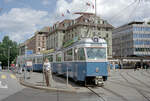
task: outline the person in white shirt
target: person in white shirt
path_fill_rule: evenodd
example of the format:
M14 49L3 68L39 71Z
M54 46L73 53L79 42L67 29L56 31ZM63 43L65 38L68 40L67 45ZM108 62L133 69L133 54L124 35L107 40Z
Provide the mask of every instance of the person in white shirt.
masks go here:
M46 84L47 86L51 86L52 84L52 76L51 69L51 65L48 59L46 57L44 64L43 63L43 68L45 76Z

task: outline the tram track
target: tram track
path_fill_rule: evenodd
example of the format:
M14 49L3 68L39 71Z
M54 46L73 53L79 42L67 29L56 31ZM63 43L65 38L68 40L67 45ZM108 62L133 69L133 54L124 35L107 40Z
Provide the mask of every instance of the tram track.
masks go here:
M127 99L122 95L112 90L105 87L102 87L103 89L111 93L117 97L123 100L124 101L130 101Z
M145 94L146 93L150 93L150 92L149 92L142 90L135 86L129 86L132 88L136 90L139 94L143 96L143 98L144 98L148 101L150 101L150 97ZM126 79L124 75L120 73L120 75L128 84L133 85L135 84L130 82L129 81L127 78ZM127 71L127 75L131 77L132 78L129 74ZM140 83L142 83L141 81ZM138 79L138 81L139 81L139 80ZM145 92L145 93L144 94L144 92Z
M103 86L104 87L99 87L110 93L123 100L124 101L130 101L127 99L122 95L110 89ZM87 87L87 89L88 89L97 96L103 100L100 101L108 101L104 99L105 98L100 95L98 94L100 93L95 92L91 87Z
M141 71L140 72L143 76L148 77L150 78L150 75L147 75Z
M144 92L143 92L150 93L150 91L148 91L140 88L138 88L139 86L137 86L135 85L135 83L132 83L130 82L131 84L124 84L125 83L115 82L115 81L108 81L115 84L117 84L125 87L133 88L134 89L134 86L136 86L138 89ZM132 84L132 85L131 84Z
M144 82L138 79L127 72L127 75L131 77L133 79L137 81L143 85L149 88L150 88L150 85L148 85Z
M85 87L89 90L99 98L102 99L99 101L107 101L107 100L96 92L90 87Z

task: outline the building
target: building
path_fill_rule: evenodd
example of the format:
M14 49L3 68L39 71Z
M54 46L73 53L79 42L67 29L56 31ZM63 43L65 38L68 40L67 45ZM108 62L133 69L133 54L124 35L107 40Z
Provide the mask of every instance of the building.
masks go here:
M150 54L150 25L143 22L131 22L127 24L126 24L115 29L114 30L112 36L112 40L113 40L112 44L113 50L113 57L123 57L140 56L149 56Z
M79 38L89 37L98 36L102 38L106 39L106 40L108 44L108 54L109 58L112 58L112 31L114 27L111 25L105 20L104 20L92 13L77 13L75 14L80 14L81 16L75 19L74 19L69 20L67 19L61 22L58 22L51 27L47 37L47 49L56 49L54 50L61 49L63 47L67 46L71 41L81 39Z
M30 51L30 53L38 54L42 51L46 50L46 36L49 31L49 27L45 27L39 31L35 32L34 36L24 42L25 43L20 44L20 55L24 55L25 54L25 50L28 51Z
M19 55L24 55L25 53L25 43L21 43L20 45L19 43Z

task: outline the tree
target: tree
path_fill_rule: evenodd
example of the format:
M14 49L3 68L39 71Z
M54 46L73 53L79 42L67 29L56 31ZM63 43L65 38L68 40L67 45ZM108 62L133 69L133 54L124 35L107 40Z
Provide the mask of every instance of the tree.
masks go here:
M146 23L149 24L150 24L150 20L149 22Z
M10 40L8 36L5 36L2 41L1 43L0 41L0 61L2 62L2 66L7 66L8 65L8 55L10 55L10 59L9 57L10 62L9 63L11 63L14 59L15 61L16 56L17 58L18 50L18 46L17 42ZM10 54L8 54L8 52L10 49Z

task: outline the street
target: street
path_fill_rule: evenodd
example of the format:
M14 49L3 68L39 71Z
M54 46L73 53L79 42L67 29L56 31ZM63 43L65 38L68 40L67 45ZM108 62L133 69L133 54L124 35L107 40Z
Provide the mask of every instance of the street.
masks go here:
M90 93L80 94L63 92L51 91L40 90L36 89L28 88L21 86L14 75L12 73L4 72L0 72L0 101L43 101L41 100L48 101L87 101L87 99L99 99L99 98L95 96L96 95ZM92 101L94 100L89 100Z
M6 71L4 72L0 72L0 100L1 100L19 91L23 89L25 87L23 87L19 84L15 75Z
M149 101L150 99L150 78L149 80L150 75L150 71L142 70L137 71L131 70L115 70L117 71L112 71L110 72L110 76L104 87L89 87L89 89L85 87L74 85L72 86L78 91L75 93L65 92L45 90L35 89L30 88L21 86L14 75L12 73L4 72L0 72L0 100L3 101L50 101Z

